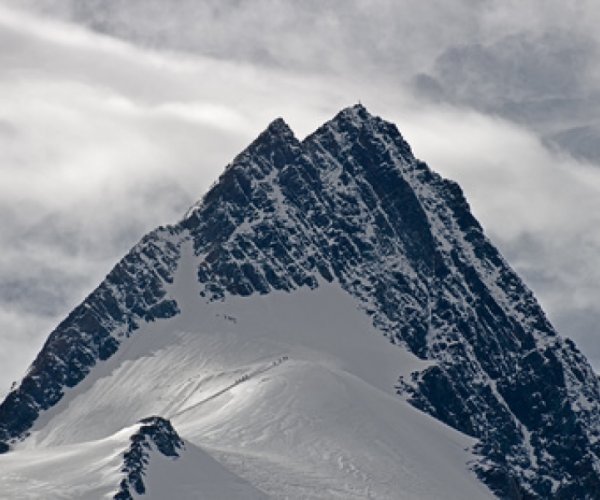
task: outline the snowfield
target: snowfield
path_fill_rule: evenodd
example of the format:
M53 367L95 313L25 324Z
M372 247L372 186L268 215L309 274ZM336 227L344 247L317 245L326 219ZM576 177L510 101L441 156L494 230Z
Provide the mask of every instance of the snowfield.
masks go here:
M83 382L68 391L58 405L41 414L29 436L11 452L0 456L1 498L33 498L113 498L121 479L122 455L139 420L155 414L169 419L186 444L179 458L166 457L156 452L150 453L144 499L216 499L302 498L321 499L481 499L494 497L469 469L474 441L413 408L394 392L397 379L426 364L401 347L395 347L372 326L371 319L337 283L322 283L318 288L240 297L227 295L223 301L208 302L200 296L195 270L201 258L193 255L191 246L184 251L169 295L177 301L182 313L171 319L146 323L123 343L116 355L97 365Z

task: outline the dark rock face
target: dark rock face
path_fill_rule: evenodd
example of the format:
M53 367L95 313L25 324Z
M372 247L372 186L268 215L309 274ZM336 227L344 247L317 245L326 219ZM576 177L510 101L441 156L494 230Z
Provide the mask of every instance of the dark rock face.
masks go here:
M415 158L395 126L369 114L361 105L343 111L300 143L282 120L277 120L228 166L218 182L178 225L152 233L115 268L127 268L110 277L54 332L19 388L0 407L0 440L21 437L40 411L58 402L63 387L77 384L97 361L110 355L118 346L118 332L132 332L140 320L167 318L178 311L163 286L171 281L183 239L192 239L196 255L203 257L197 274L205 300L220 300L228 294L245 296L319 285L323 281L335 281L356 298L391 344L405 344L416 356L433 361L429 368L397 383L397 391L413 405L457 429L479 439L480 459L473 468L501 498L600 498L600 386L598 378L573 343L558 336L531 293L488 240L472 214L459 186L439 176Z
M174 458L179 457L179 451L184 445L177 433L168 420L157 416L141 419L139 430L130 437L131 444L124 454L123 466L121 470L125 476L119 486L119 490L114 496L114 500L132 500L132 490L141 495L145 493L146 489L143 479L153 451L158 452L165 456Z
M317 286L318 279L338 280L346 290L361 299L375 323L393 342L406 344L417 356L437 361L430 369L399 382L397 391L407 394L414 405L450 425L481 440L479 451L486 458L475 468L500 496L516 497L561 495L566 482L579 482L582 466L592 482L599 478L591 464L598 463L598 450L593 444L599 432L599 381L574 345L558 337L533 296L484 235L457 184L440 177L415 158L395 127L357 107L346 110L301 143L278 121L230 165L217 186L183 223L193 235L197 253L207 255L198 275L212 299L231 294L267 293L271 288L289 290L298 286Z
M120 337L129 335L137 329L139 321L150 321L173 316L178 313L177 304L166 296L165 285L172 282L172 275L176 268L179 256L179 244L173 243L176 231L160 228L145 236L113 269L99 287L90 294L51 334L18 388L10 392L0 407L0 453L8 450L7 443L12 439L21 438L32 425L40 412L53 406L62 398L65 388L74 387L85 377L96 363L108 358L117 351Z

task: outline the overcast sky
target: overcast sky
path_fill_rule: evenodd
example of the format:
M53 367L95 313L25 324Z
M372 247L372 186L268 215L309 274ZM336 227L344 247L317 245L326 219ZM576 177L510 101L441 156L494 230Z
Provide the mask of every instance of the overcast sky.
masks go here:
M22 375L54 326L100 282L113 265L144 233L158 225L177 221L188 207L203 194L227 163L273 119L282 115L301 138L342 108L360 101L372 112L396 123L419 157L463 186L475 214L507 258L536 293L560 333L573 339L600 370L600 111L600 9L594 1L403 1L311 0L300 2L269 0L0 0L0 394Z

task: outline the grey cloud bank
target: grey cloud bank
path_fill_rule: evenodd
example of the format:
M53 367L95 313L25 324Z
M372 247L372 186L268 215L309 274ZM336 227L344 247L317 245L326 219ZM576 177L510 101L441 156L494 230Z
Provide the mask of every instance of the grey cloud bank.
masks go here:
M600 121L597 23L600 19L596 5L584 2L566 6L557 2L430 2L287 2L105 1L4 1L0 3L0 93L0 212L2 223L0 234L0 393L23 372L54 325L99 282L117 260L146 230L178 219L218 175L224 166L275 117L283 116L302 137L342 107L361 99L372 112L396 122L418 155L437 170L463 184L477 216L511 262L534 289L562 334L574 338L598 369L600 362L598 331L600 287L600 171L596 137Z

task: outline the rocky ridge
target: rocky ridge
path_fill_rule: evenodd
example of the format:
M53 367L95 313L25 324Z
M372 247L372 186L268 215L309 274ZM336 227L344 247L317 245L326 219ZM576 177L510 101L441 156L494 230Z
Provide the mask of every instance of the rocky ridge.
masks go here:
M145 494L146 490L144 479L148 462L150 461L152 452L157 452L167 457L174 458L179 457L179 452L184 446L183 442L169 421L157 416L141 419L139 428L130 438L130 447L124 452L122 472L125 476L120 483L118 492L114 496L114 500L133 500L132 491L139 495Z

